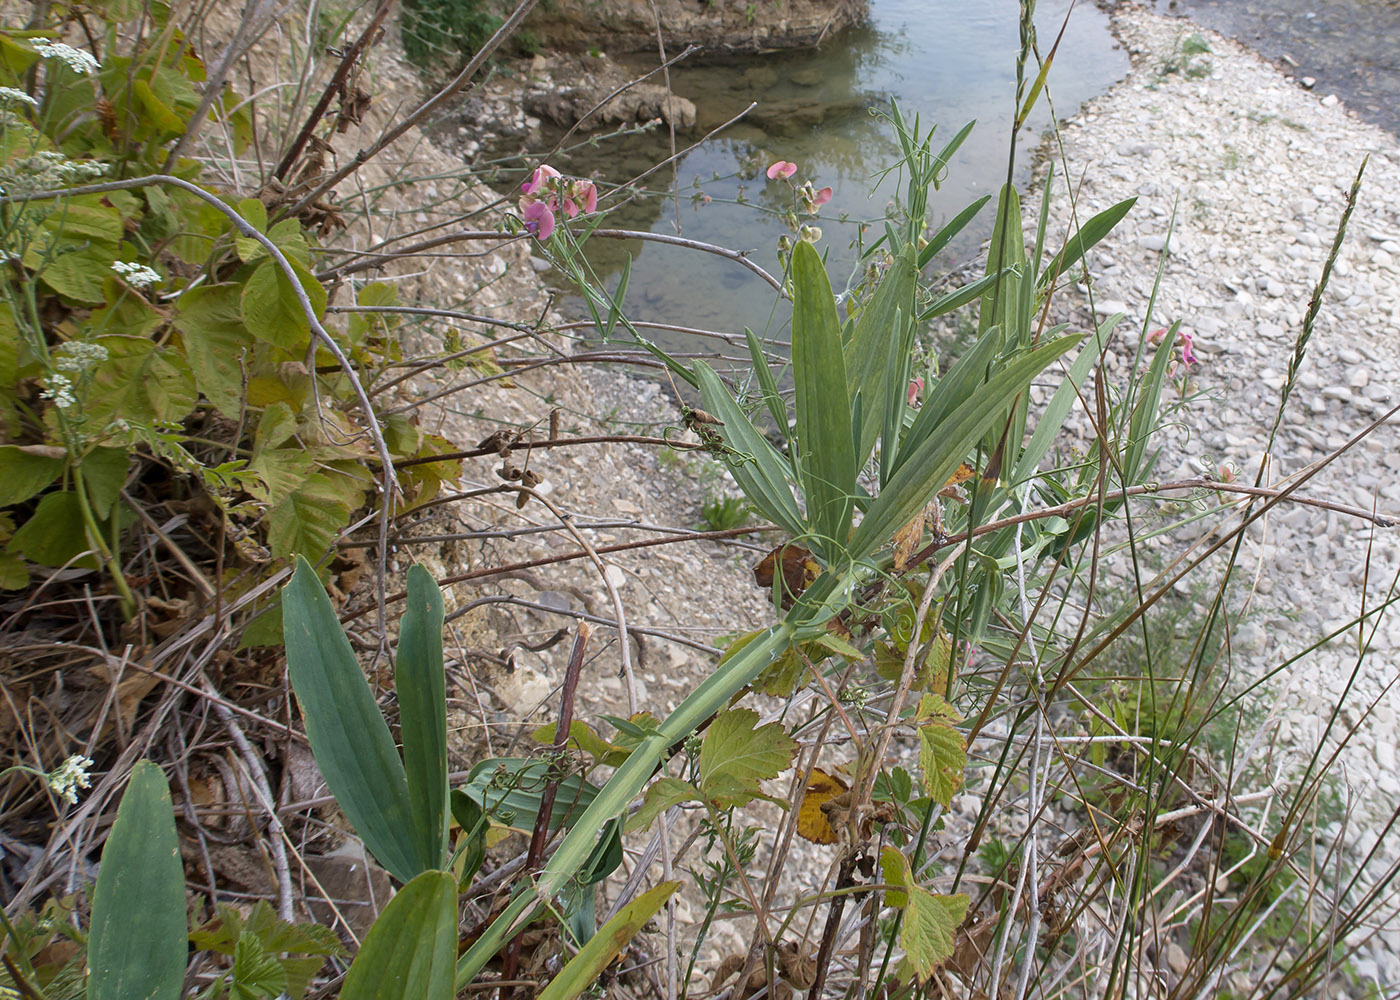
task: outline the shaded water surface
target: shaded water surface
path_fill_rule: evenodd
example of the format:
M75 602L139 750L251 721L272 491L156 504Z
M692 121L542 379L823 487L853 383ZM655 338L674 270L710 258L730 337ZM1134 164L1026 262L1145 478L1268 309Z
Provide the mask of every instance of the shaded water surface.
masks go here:
M673 234L746 251L769 272L781 273L776 245L789 230L780 215L795 204L792 184L767 180L762 171L779 158L799 165L796 183L808 180L835 193L814 222L837 290L850 278L857 254L850 247L860 221L880 217L903 184L898 176L881 176L898 159L898 146L889 123L874 113L896 99L907 120L938 126L935 149L975 118L977 125L951 163L948 175L932 202L931 222L938 226L981 195L994 195L1007 175L1010 130L1014 109L1019 4L1013 0L873 0L869 23L828 40L819 51L768 55L671 70L672 88L698 105L699 130L677 138L680 148L757 101L759 106L743 120L679 160L677 198L660 191L625 206L608 221L611 226ZM788 317L769 286L732 262L679 248L595 239L589 255L609 288L614 287L626 254L634 257L626 306L634 318L734 332L748 326L770 337L780 336ZM1030 153L1054 115L1062 119L1125 75L1129 62L1111 35L1106 15L1082 1L1073 11L1050 76L1048 92L1023 132L1014 177L1024 183ZM560 167L575 175L599 171L609 181L620 184L670 154L670 136L663 130L578 151ZM1036 18L1041 53L1048 53L1065 17L1069 0L1040 0ZM988 205L955 252L969 253L990 232L994 205ZM668 190L673 181L669 167L652 177ZM673 350L689 347L685 339L660 337Z

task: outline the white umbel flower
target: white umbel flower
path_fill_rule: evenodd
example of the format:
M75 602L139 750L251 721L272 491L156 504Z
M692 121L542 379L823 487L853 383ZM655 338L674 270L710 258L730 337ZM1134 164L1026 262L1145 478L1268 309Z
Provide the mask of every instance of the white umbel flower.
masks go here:
M111 266L112 270L122 277L125 281L134 287L145 289L161 279L159 273L149 267L136 262L116 261Z
M0 86L0 104L26 104L32 107L38 108L38 100L18 88Z
M59 59L76 72L90 75L96 72L100 64L90 53L61 42L41 41L34 42L34 49L41 57Z
M46 776L46 781L54 793L71 805L77 804L77 790L89 788L91 784L88 769L93 766L93 760L85 756L75 754L70 756Z

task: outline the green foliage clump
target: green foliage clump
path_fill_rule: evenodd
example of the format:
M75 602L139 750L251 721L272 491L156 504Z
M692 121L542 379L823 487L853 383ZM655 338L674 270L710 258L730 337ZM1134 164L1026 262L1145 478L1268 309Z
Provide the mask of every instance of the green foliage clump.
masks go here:
M402 35L405 53L420 67L463 62L482 47L505 21L491 0L406 0L402 18Z

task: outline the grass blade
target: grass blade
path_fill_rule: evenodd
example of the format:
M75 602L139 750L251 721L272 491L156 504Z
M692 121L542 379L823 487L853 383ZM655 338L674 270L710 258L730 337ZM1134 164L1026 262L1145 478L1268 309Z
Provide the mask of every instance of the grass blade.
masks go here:
M1065 247L1042 269L1040 280L1042 284L1047 280L1055 280L1083 257L1086 252L1104 238L1135 204L1136 196L1113 205L1089 219L1067 242Z
M588 990L607 967L660 908L682 886L678 880L658 884L623 907L598 930L538 996L536 1000L574 1000Z
M769 366L760 341L750 328L745 327L745 336L754 367L754 371L766 406L775 423L780 435L786 440L788 432L788 423L786 406Z

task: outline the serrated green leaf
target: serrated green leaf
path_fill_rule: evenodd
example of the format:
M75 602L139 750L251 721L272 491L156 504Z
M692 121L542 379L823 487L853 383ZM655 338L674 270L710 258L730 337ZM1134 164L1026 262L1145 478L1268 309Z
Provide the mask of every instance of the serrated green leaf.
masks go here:
M283 625L289 675L303 714L308 740L326 783L367 848L393 876L405 883L434 864L437 859L419 856L410 832L412 812L405 770L386 723L327 596L310 563L299 557L293 579L283 588Z
M704 796L722 808L743 804L762 793L760 782L777 776L790 765L799 747L778 722L755 727L759 719L758 712L748 709L732 709L717 716L706 732L699 757L700 789Z
M226 416L238 418L243 399L243 382L255 341L243 323L240 303L241 285L228 283L191 289L179 297L174 324L181 331L186 357L194 374L198 390Z
M102 304L105 300L105 283L111 275L111 265L118 255L118 244L104 242L91 242L76 245L69 243L50 248L46 255L36 243L23 256L25 265L36 271L39 280L58 294L76 302L87 304Z
M188 950L184 873L168 784L159 766L143 759L134 766L114 824L104 846L94 893L88 943L88 1000L177 1000L181 995Z
M451 1000L454 994L454 968L458 939L457 884L450 874L439 871L426 871L411 880L391 901L370 929L339 993L340 1000Z
M965 916L970 899L966 894L936 895L916 884L907 859L896 847L884 847L881 856L882 877L887 884L897 887L886 890L886 899L889 904L903 910L900 932L900 944L906 954L902 967L922 983L953 955L957 930Z
M268 259L258 264L245 283L240 299L241 315L246 328L254 337L290 352L299 352L306 348L310 331L310 321L297 296L293 285L275 261ZM327 298L326 290L313 276L293 262L292 267L318 319L324 315Z
M664 776L659 778L648 787L641 807L627 819L625 831L629 833L647 829L661 813L672 806L691 801L699 801L702 797L700 791L691 783L669 776Z
M799 474L806 502L809 539L830 564L846 546L855 494L857 470L849 390L839 322L829 280L818 253L810 243L799 241L792 254L793 307L792 344Z
M268 541L274 557L281 558L296 554L318 559L329 550L341 530L345 528L351 512L358 507L363 497L362 491L352 487L347 489L342 478L315 473L268 511Z
M146 425L162 422L178 422L188 415L198 400L193 373L181 353L175 349L159 345L148 339L121 337L103 337L95 341L107 350L109 356L94 369L84 413L90 427L99 431L118 418L137 424Z
M400 624L400 637L395 660L395 686L400 708L403 757L411 802L415 835L420 839L419 852L423 857L436 856L440 867L446 862L448 820L448 776L446 700L442 637L444 610L442 595L430 573L417 563L408 570L406 608Z
M920 743L920 765L923 775L925 791L934 801L947 808L961 783L966 766L966 743L961 733L946 722L938 720L919 727Z
M592 987L598 977L675 892L680 888L680 881L661 882L620 909L612 919L608 920L537 996L537 1000L574 1000Z
M232 973L232 983L235 995L275 998L286 991L288 986L286 970L275 954L271 954L255 934L244 932L234 945Z

